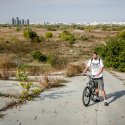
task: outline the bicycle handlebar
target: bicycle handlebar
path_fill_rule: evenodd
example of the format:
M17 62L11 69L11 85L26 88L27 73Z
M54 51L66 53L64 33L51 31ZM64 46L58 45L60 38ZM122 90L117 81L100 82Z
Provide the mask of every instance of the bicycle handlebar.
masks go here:
M95 75L83 74L83 76L86 76L91 78L95 78Z

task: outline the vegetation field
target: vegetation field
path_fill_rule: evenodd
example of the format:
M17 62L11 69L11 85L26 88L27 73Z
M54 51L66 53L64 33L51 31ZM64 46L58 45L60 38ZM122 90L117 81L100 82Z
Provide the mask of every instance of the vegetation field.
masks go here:
M1 69L0 78L6 77L10 78L9 77L6 73L11 72L11 76L15 76L15 72L19 66L25 64L28 68L28 73L32 75L38 75L47 73L55 71L62 70L66 69L70 63L82 62L87 59L90 58L91 52L96 48L99 52L99 48L97 48L101 46L106 45L106 41L110 38L116 37L119 32L124 30L125 26L109 25L98 25L94 26L76 25L74 24L70 25L66 25L61 24L57 25L38 25L20 26L4 25L0 25L0 55L1 61L0 65Z

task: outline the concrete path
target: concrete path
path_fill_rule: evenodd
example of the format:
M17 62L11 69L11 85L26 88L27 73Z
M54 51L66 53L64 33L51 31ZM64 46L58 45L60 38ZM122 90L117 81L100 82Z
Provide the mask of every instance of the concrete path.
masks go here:
M21 86L20 86L18 81L4 80L0 80L0 110L4 109L5 108L9 105L14 103L19 100L14 98L13 97L17 97L21 94L22 90ZM8 97L7 95L10 95L12 97ZM6 95L7 96L3 96L5 95Z
M41 96L33 101L31 101L26 104L21 106L22 107L12 109L5 112L1 112L6 116L2 119L0 119L0 125L125 125L125 85L123 85L123 82L113 76L109 73L105 71L104 74L105 88L107 93L109 105L108 107L104 106L104 102L96 103L91 102L90 106L86 107L83 106L82 101L82 93L83 89L86 85L87 79L88 78L80 76L74 77L69 79L70 82L65 84L67 85L61 88L55 88L45 92L41 94Z

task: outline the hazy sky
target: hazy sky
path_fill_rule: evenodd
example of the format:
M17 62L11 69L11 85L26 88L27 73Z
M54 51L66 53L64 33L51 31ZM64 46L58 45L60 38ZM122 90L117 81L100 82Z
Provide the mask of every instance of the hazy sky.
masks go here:
M83 22L102 21L110 21L108 22L117 21L125 21L125 0L0 0L0 22L3 22L11 20L12 16L13 17L25 18L23 19L29 18L30 20L30 22L55 22Z

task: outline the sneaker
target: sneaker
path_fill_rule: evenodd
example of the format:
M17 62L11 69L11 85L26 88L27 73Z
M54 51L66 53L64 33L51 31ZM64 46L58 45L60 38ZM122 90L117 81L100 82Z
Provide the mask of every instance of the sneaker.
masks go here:
M110 105L106 102L104 102L104 105L106 106Z
M98 97L93 101L98 102L100 102L100 98Z

